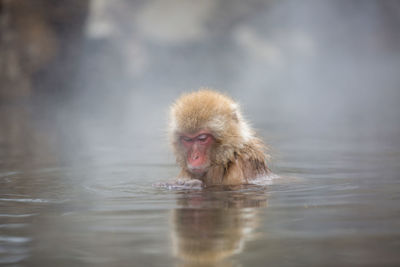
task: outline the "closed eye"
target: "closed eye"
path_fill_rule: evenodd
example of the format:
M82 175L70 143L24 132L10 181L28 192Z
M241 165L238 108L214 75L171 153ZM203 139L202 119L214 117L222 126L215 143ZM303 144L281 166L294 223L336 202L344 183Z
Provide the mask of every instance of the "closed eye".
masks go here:
M193 140L194 139L185 136L181 136L181 140L183 140L185 142L192 142Z
M201 142L203 142L207 140L209 136L206 134L201 134L203 135L199 135L196 139Z

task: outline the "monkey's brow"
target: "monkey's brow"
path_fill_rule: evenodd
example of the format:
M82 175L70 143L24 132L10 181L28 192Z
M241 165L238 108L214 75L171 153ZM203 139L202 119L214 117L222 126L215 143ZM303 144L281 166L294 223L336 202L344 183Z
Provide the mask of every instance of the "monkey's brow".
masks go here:
M227 134L224 136L231 137L239 137L242 135L238 134Z

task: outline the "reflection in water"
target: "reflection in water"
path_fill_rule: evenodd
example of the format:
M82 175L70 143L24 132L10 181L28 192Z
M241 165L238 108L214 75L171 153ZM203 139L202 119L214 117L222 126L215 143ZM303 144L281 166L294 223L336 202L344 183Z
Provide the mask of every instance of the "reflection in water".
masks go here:
M173 239L174 255L183 261L183 266L192 266L213 264L218 263L218 266L231 266L232 263L225 260L229 257L242 251L245 241L251 237L251 234L258 224L258 212L260 207L266 207L267 203L266 192L257 188L234 188L225 188L217 187L194 192L192 191L179 193L177 202L179 207L173 211Z

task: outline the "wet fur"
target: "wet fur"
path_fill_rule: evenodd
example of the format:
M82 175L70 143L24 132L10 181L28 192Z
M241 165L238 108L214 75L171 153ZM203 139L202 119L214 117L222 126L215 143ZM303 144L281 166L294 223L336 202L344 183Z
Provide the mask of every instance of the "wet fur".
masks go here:
M207 89L200 89L202 90L181 96L172 106L170 112L170 117L169 134L177 162L182 168L178 178L201 179L206 186L215 185L237 185L249 183L253 179L268 174L269 171L266 162L268 156L265 152L266 148L262 141L256 137L253 131L248 124L243 118L238 105L230 98L217 92ZM202 177L198 177L188 171L186 161L186 155L183 147L180 141L180 136L185 133L190 135L201 130L207 130L214 136L215 142L209 151L209 157L211 164L207 172Z

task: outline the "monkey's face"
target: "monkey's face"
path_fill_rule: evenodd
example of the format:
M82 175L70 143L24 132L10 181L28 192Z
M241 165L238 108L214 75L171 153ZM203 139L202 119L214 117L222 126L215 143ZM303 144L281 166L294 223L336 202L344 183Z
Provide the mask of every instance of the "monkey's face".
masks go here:
M208 132L204 131L201 131L195 134L184 134L180 136L180 141L184 148L185 152L186 159L186 163L188 171L197 176L201 176L205 174L210 166L210 153L212 146L215 142L215 138Z

